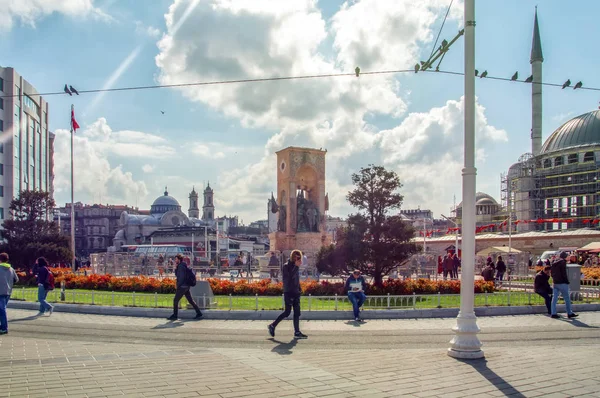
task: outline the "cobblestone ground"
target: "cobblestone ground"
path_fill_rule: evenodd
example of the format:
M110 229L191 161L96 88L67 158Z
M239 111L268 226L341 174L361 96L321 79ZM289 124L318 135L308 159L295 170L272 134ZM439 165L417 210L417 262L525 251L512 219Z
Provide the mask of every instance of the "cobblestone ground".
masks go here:
M600 396L600 313L584 313L576 320L554 320L542 315L478 318L486 360L458 361L445 355L454 319L375 320L362 324L340 321L311 321L302 323L302 329L310 338L300 341L292 340L291 321L281 323L274 340L266 332L267 321L184 321L170 322L154 319L56 313L49 317L35 318L35 312L9 309L10 333L0 338L1 397L45 397L49 396L110 397L114 396L141 397L169 396L178 397L202 396L211 397L394 397L405 396L428 397L501 396L530 397Z

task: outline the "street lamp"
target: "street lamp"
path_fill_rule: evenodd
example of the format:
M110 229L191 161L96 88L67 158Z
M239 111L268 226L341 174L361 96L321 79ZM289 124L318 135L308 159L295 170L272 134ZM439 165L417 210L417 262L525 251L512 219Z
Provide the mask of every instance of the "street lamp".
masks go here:
M464 167L462 173L463 202L462 213L462 242L463 256L462 261L460 309L457 319L457 324L453 329L455 336L450 342L450 347L447 352L449 356L460 359L476 359L484 357L484 353L481 349L481 343L476 335L481 331L477 324L474 309L474 274L475 256L476 190L475 143L475 0L464 0L464 27L465 32L464 79Z

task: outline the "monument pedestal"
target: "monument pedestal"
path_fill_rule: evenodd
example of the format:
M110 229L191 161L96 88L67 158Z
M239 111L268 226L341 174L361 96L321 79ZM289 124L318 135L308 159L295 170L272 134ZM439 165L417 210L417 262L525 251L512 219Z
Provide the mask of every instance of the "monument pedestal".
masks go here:
M293 234L288 234L284 232L277 232L269 234L270 242L270 246L271 250L277 250L282 252L288 256L290 252L295 249L301 250L303 253L315 255L321 247L331 244L330 238L327 234L320 232L300 232Z
M190 292L193 298L201 309L208 309L212 307L216 307L216 303L214 299L214 295L212 290L208 281L198 280L196 286L190 287ZM192 307L188 303L186 308L191 309ZM185 298L182 300L186 301Z

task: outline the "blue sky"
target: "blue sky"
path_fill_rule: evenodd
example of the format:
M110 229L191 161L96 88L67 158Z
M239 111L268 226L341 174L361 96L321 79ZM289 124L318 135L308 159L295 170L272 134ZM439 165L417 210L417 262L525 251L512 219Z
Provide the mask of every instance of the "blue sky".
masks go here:
M462 119L460 104L463 87L462 77L422 73L378 77L343 78L293 82L178 89L161 89L67 96L49 96L51 130L57 131L56 203L69 202L68 135L70 103L74 104L81 129L76 140L76 199L84 202L123 203L147 208L166 186L187 210L187 193L209 181L215 189L216 215L237 214L246 222L266 218L265 201L276 188L274 151L292 144L328 148L327 173L332 215L345 216L353 210L343 200L350 187L350 174L372 162L397 170L404 184L404 208L431 208L437 216L450 210L454 195L461 201ZM7 0L9 13L0 19L0 65L14 67L41 92L60 91L66 82L81 90L106 87L112 76L112 87L352 71L357 64L364 71L408 68L428 56L450 0L404 1L289 1L230 2L215 0L101 0ZM600 2L590 0L567 4L561 0L476 1L476 66L494 76L510 77L517 70L521 79L530 75L529 61L535 4L538 10L544 58L544 82L583 81L585 86L598 87L596 43L600 33ZM478 189L500 199L500 175L522 154L530 151L531 87L525 84L478 79ZM598 108L598 92L544 87L543 138L573 117ZM462 1L455 0L441 37L450 40L462 24ZM462 38L452 47L440 68L462 72L463 51ZM176 27L187 9L189 18Z

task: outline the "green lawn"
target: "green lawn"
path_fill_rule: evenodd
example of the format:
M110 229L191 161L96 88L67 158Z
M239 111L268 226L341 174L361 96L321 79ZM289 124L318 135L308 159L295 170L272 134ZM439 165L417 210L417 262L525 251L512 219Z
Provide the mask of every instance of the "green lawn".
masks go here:
M60 289L49 292L48 298L50 302L138 307L159 308L168 308L172 307L173 294L135 293L113 292L85 290L66 290L65 300L61 302ZM370 296L365 304L365 309L399 309L456 308L460 307L460 295L432 295L390 297L388 302L388 296ZM212 308L223 310L281 310L283 306L282 297L266 296L214 296ZM534 293L518 292L501 292L495 293L474 295L476 307L489 306L497 306L544 305L543 299ZM301 306L304 311L332 310L349 311L353 308L346 297L315 298L303 296L301 300ZM15 288L11 299L33 302L37 301L37 288ZM591 302L600 302L599 298L591 300L575 301L576 303ZM203 305L203 301L201 297L198 304ZM205 304L209 305L207 297ZM181 303L186 303L184 298Z

